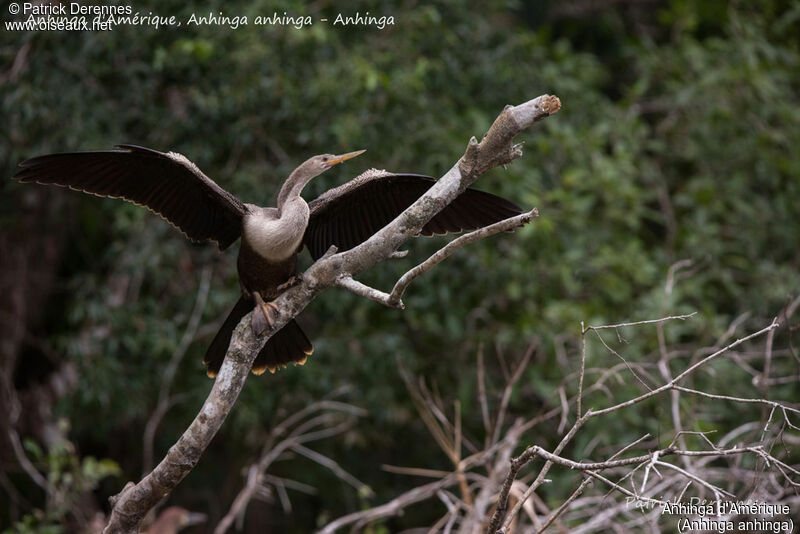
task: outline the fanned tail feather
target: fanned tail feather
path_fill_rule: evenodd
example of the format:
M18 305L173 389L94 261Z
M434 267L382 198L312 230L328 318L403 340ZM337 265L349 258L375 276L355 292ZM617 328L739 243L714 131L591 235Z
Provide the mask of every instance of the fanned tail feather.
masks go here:
M280 330L271 337L254 361L252 372L257 375L263 374L267 369L274 373L278 369L291 363L303 365L314 348L296 321L292 319ZM242 296L231 311L206 352L203 362L207 367L207 373L209 377L215 377L220 369L228 349L233 331L244 316L253 309L253 305L251 301Z

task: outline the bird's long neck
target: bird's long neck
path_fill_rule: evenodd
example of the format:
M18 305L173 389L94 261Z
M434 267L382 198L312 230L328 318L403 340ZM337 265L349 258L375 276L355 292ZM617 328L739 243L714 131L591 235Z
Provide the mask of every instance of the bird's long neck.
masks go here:
M282 261L295 254L302 240L309 218L309 207L300 195L304 186L316 175L307 165L301 165L286 180L278 195L277 208L260 208L256 206L247 206L251 209L243 222L243 239L251 249L272 263Z
M292 173L287 179L283 185L278 195L277 206L279 212L279 216L282 215L287 203L299 197L304 187L314 176L310 173L306 172L302 165L296 169Z

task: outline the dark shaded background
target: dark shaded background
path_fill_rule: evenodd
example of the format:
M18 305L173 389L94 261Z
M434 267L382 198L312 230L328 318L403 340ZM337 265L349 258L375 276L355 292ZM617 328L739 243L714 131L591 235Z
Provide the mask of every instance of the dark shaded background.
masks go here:
M448 402L461 401L466 433L480 435L474 366L481 345L496 383L502 383L501 358L516 359L535 336L541 339L533 362L511 402L512 413L528 416L558 404L557 385L576 368L580 322L600 324L698 311L697 317L669 328L669 344L711 344L743 313L740 329L762 328L798 290L800 219L800 26L800 5L795 2L587 1L565 2L358 2L344 10L327 1L311 2L213 1L200 8L177 2L135 2L134 10L188 18L190 12L240 15L365 13L394 16L394 27L241 27L121 28L106 33L3 32L0 43L0 89L2 93L0 170L8 178L19 161L42 153L107 148L119 142L184 153L217 182L246 201L268 205L292 168L314 153L369 149L365 155L323 175L306 189L307 200L369 167L441 175L462 153L470 135L482 135L502 108L548 92L562 98L563 110L523 136L525 157L480 179L477 186L541 211L529 228L475 245L414 283L405 298L406 311L386 309L341 290L326 291L301 316L317 350L306 366L250 379L235 410L203 459L168 502L210 513L213 527L243 483L241 468L253 461L275 419L344 387L342 400L364 408L369 414L343 435L313 445L371 487L369 497L305 458L287 458L269 472L317 487L315 496L292 491L292 514L275 502L252 504L246 525L247 532L304 532L341 514L384 502L420 480L383 472L382 463L448 470L449 464L419 420L398 371L424 376ZM0 527L20 522L11 532L61 532L82 527L127 480L137 480L142 470L142 431L156 401L163 369L183 336L204 268L212 267L211 290L199 330L172 388L182 395L155 437L156 458L160 458L192 418L211 386L199 360L236 296L235 247L221 255L213 247L189 244L166 223L139 207L62 190L0 181L0 336L3 419ZM647 430L668 443L671 438L667 408L654 404L593 432L625 443ZM366 282L387 290L401 273L445 242L441 238L414 242L408 259L383 263L363 277ZM52 502L19 466L5 430L15 430L33 464L64 491L60 502ZM701 379L710 390L747 396L760 392L731 365ZM387 523L388 531L432 523L443 513L435 502ZM647 354L656 344L650 332L627 340L627 354ZM530 441L548 447L558 438L555 421L532 432ZM664 291L669 268L680 260L691 260L671 294ZM740 414L722 405L714 426L736 421ZM798 396L797 382L775 387L775 396ZM564 497L557 482L544 491L555 502ZM776 336L776 346L790 347L788 329ZM633 380L619 387L622 394L640 390ZM788 358L784 371L797 374L797 363Z

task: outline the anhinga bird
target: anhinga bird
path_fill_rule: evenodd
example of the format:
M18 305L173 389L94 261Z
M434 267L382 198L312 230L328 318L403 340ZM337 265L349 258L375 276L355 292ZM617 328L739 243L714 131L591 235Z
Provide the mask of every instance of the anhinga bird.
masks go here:
M279 191L276 207L262 207L244 203L220 187L183 155L130 145L118 145L117 150L52 154L33 158L21 163L22 170L12 177L20 181L59 185L105 197L121 198L149 208L175 226L193 241L213 240L223 251L241 236L242 240L237 264L242 294L209 347L204 359L209 376L215 376L223 362L234 328L245 314L254 309L252 327L258 335L273 321L275 308L271 301L295 279L297 256L305 245L314 259L318 259L334 244L341 252L362 243L407 208L433 185L434 178L412 174L366 173L308 203L300 195L306 183L329 168L359 155L362 151L338 155L318 155L310 158L292 172ZM520 207L504 199L478 190L468 189L424 225L421 233L426 236L476 229L521 213ZM296 321L292 320L270 338L255 360L251 370L257 375L290 363L303 364L314 349Z

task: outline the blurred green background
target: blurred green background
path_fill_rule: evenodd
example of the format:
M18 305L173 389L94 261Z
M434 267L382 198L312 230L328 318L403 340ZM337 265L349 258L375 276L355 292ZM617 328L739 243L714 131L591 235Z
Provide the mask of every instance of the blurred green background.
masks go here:
M400 367L425 378L449 404L462 402L465 432L483 441L476 391L475 354L483 346L491 383L503 386L499 355L513 361L536 336L540 346L511 402L512 415L529 417L558 405L557 387L577 367L580 323L601 324L698 311L696 318L667 328L668 344L709 346L743 313L742 330L762 328L800 289L800 4L791 1L737 2L652 1L577 2L354 2L345 10L328 1L254 1L205 3L137 1L133 10L188 18L190 14L271 15L275 12L333 18L337 12L394 16L395 25L386 27L254 26L119 27L112 32L3 32L0 43L1 170L9 178L18 162L43 153L108 148L120 142L182 152L222 186L246 201L268 206L288 172L312 154L368 148L367 154L312 181L303 194L307 200L371 167L441 176L460 156L470 136L483 134L503 107L547 93L561 97L562 111L520 136L525 157L484 176L474 185L541 212L529 227L476 244L413 283L405 297L406 311L386 309L341 290L326 290L300 317L316 348L307 365L249 379L233 413L200 463L168 502L210 513L209 533L243 484L242 468L255 460L270 429L281 417L345 387L340 399L369 412L344 434L312 444L374 490L359 492L307 458L288 458L269 472L315 487L316 495L289 490L294 512L285 513L278 502L252 504L245 530L304 532L344 513L383 503L419 480L381 471L382 463L447 470L452 466L425 431L400 377ZM155 458L159 460L190 421L211 387L200 360L222 319L237 298L236 245L222 255L212 246L190 244L167 223L132 204L4 180L0 183L0 246L4 396L13 388L23 407L21 415L4 402L6 426L15 427L33 464L56 484L66 484L67 501L56 507L18 466L10 445L3 445L0 526L58 533L86 523L127 480L138 480L142 470L142 432L157 401L164 369L184 334L205 269L212 275L200 326L171 389L180 396L155 435ZM638 414L594 430L601 437L629 441L647 431L672 439L667 409L654 403ZM388 291L398 276L446 241L440 238L410 242L410 257L383 263L362 276L365 282ZM751 396L758 392L739 368L725 367L705 381L710 391ZM390 531L436 521L443 508L435 502L385 524ZM655 331L628 332L625 354L636 359L656 348ZM559 438L555 420L531 433L530 441L549 447ZM668 270L679 260L690 260L672 290L665 293ZM799 387L791 381L773 388L775 397L796 397ZM719 412L715 425L741 416L732 409ZM619 388L620 398L640 390L634 380ZM789 332L780 331L775 346L789 347ZM790 357L786 372L798 372ZM589 404L606 405L600 395Z

